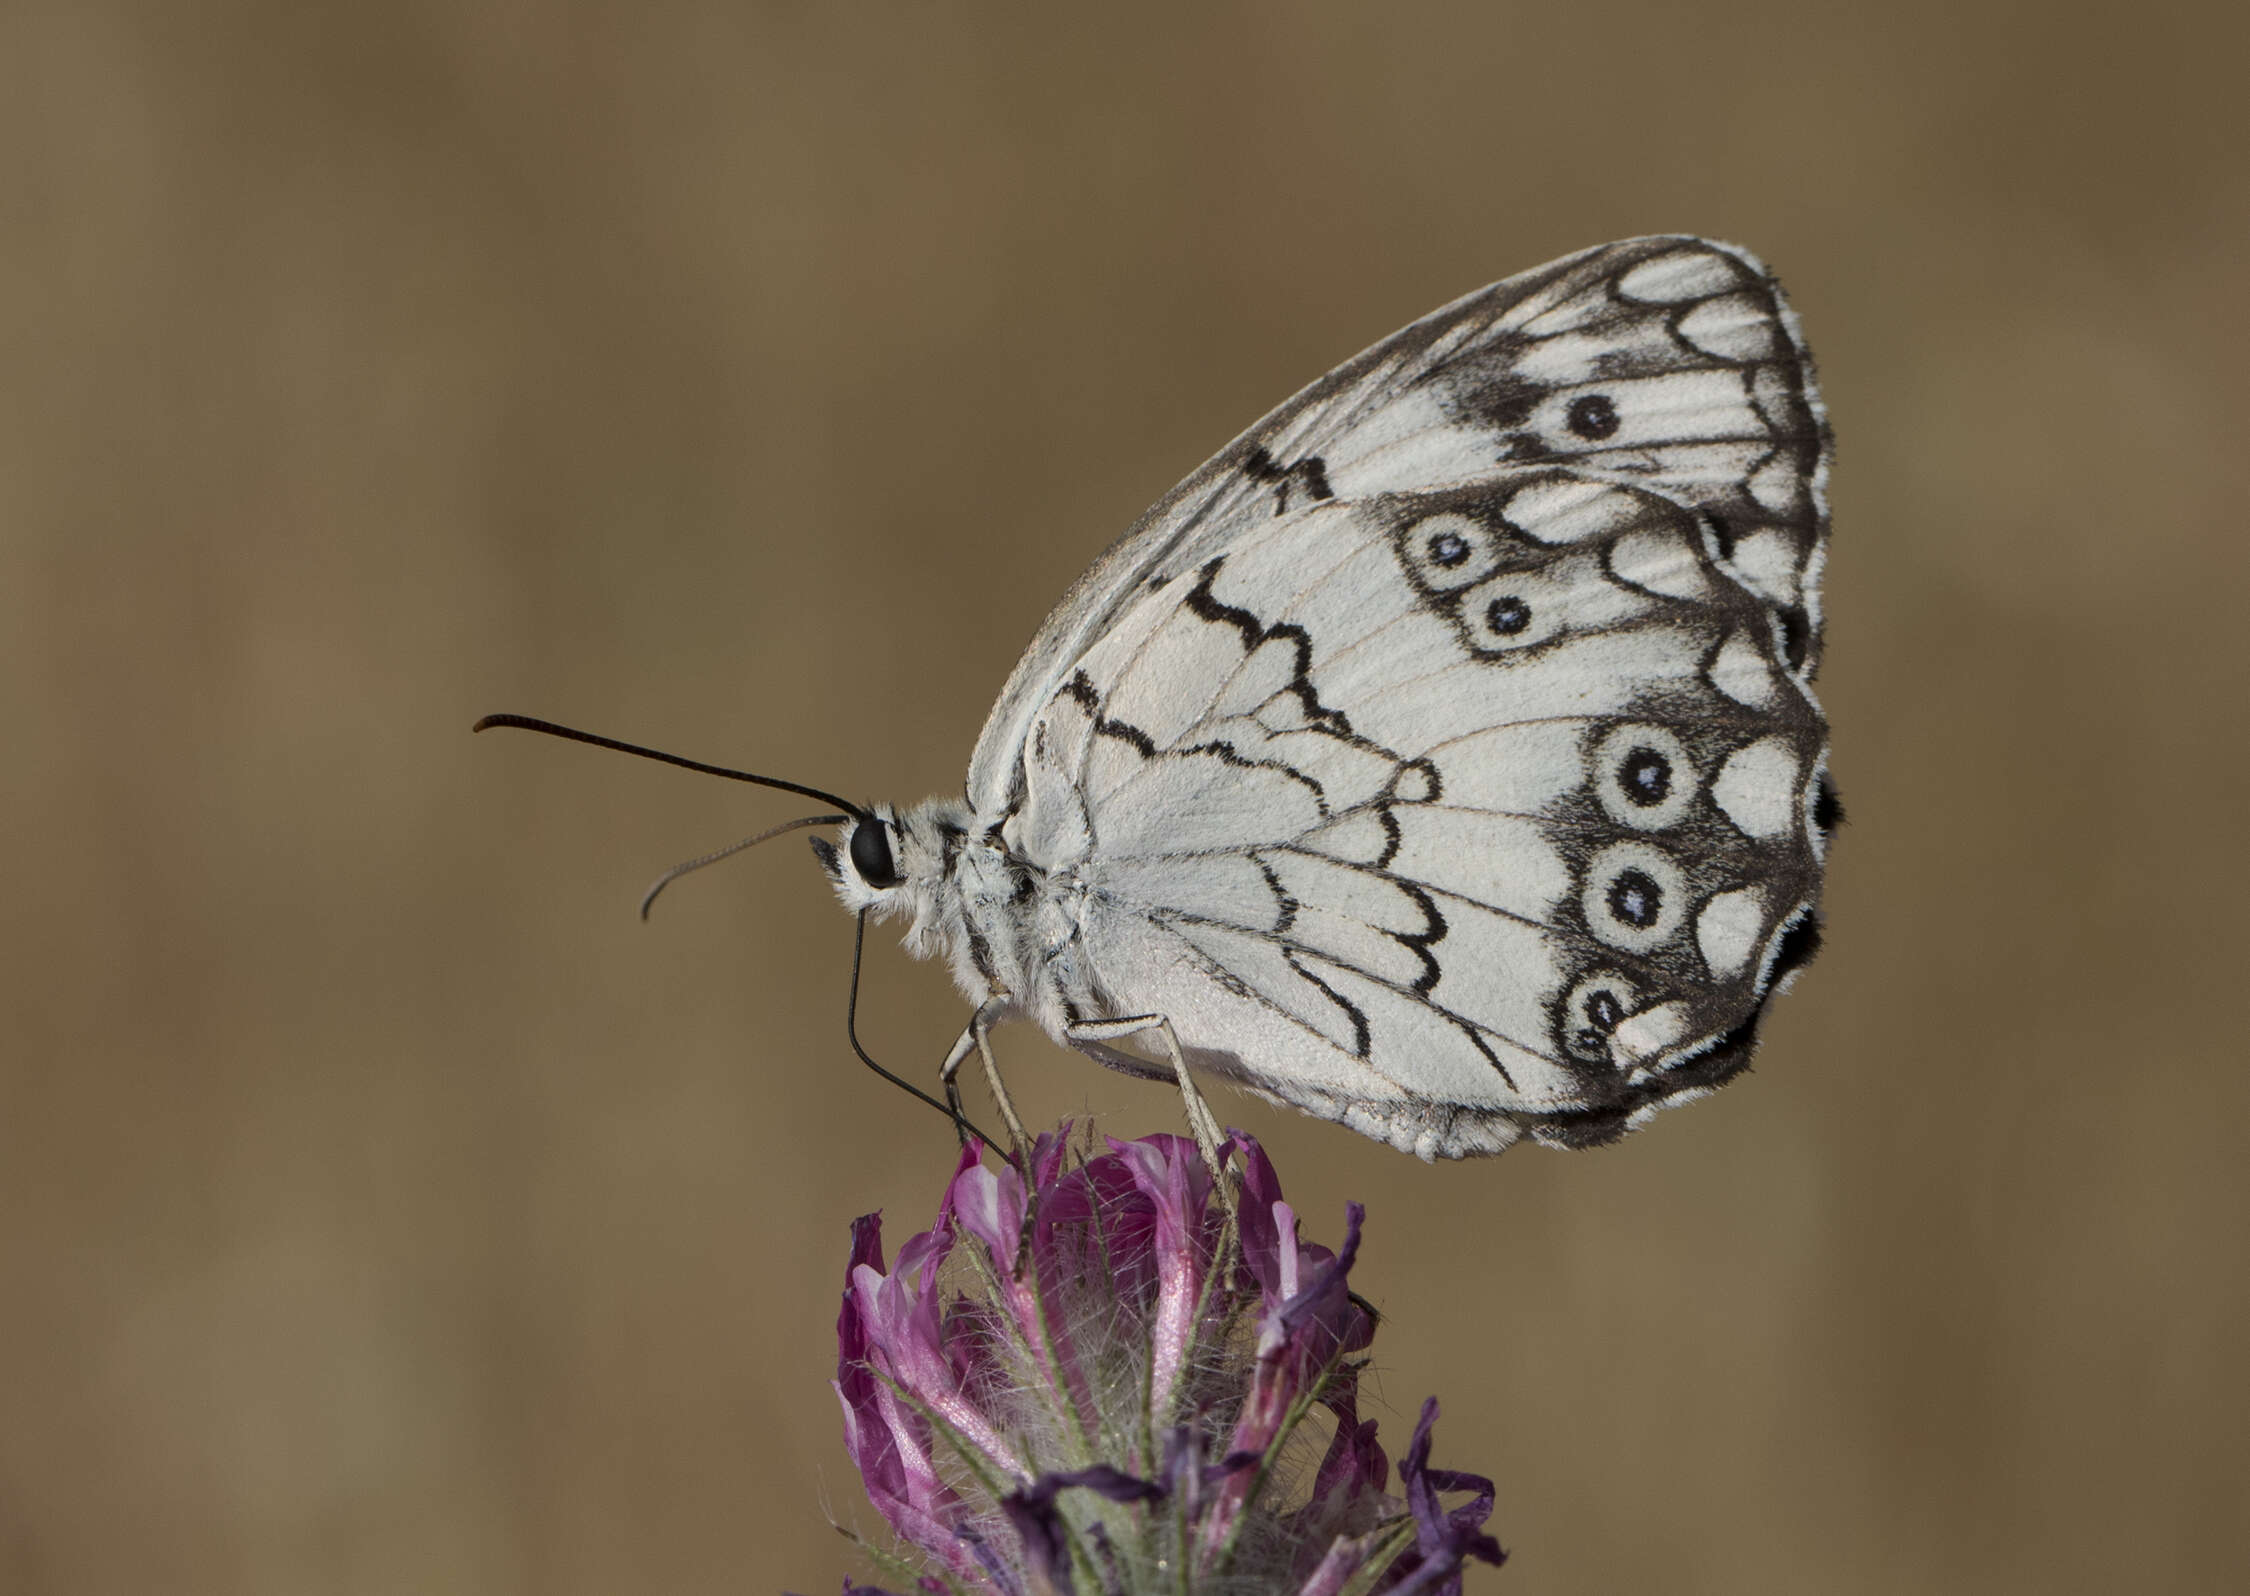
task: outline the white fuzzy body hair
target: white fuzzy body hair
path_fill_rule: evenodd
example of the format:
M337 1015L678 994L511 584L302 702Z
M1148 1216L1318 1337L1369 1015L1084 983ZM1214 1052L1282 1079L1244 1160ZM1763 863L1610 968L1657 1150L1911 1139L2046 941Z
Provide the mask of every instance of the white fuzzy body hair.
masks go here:
M878 922L905 919L902 944L913 957L943 959L972 1006L1001 995L1009 1000L1009 1012L1034 1019L1060 1041L1068 1020L1059 1001L1039 1002L1034 994L1054 991L1054 982L1039 979L1047 964L1039 944L1066 942L1076 917L1065 913L1049 875L1015 854L958 799L930 798L902 812L884 803L871 809L872 822L883 825L899 881L891 887L872 887L851 863L851 838L861 821L846 823L834 844L815 845L843 907L855 914L867 909ZM1037 933L1043 928L1058 933L1052 942Z

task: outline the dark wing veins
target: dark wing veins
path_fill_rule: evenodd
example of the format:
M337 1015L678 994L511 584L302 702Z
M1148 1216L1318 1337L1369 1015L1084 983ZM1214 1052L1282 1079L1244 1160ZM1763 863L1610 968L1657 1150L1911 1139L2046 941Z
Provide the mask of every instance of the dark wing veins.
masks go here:
M1291 679L1285 690L1297 697L1308 726L1347 739L1354 734L1343 712L1323 706L1308 676L1312 662L1311 638L1304 628L1290 621L1267 626L1254 613L1218 599L1212 587L1226 559L1222 555L1206 563L1199 572L1197 584L1184 601L1184 607L1204 621L1235 627L1240 634L1246 658L1270 640L1284 643L1292 649Z
M1335 497L1326 476L1324 459L1317 455L1306 456L1286 465L1277 462L1267 448L1254 445L1240 467L1251 480L1275 486L1276 493L1276 516L1287 512L1292 484L1301 483L1312 501L1324 501Z

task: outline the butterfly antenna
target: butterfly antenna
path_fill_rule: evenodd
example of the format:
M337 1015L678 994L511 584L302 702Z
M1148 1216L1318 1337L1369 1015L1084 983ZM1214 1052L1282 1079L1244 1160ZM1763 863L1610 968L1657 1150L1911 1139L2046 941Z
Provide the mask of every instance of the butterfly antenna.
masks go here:
M774 838L806 827L841 824L851 817L841 814L828 814L800 818L776 826L756 835L668 869L647 890L640 902L639 914L644 923L649 917L651 908L658 895L674 880Z
M870 818L868 809L834 794L802 784L697 761L528 716L504 713L487 715L474 723L472 733L503 727L528 730L630 754L704 773L799 794L844 810L847 817L858 821Z
M996 1149L1001 1145L966 1118L958 1106L940 1101L876 1062L863 1047L856 1034L856 1007L859 988L867 910L862 909L855 919L855 934L847 1012L847 1037L852 1048L862 1063L885 1080L946 1115L964 1137L972 1135L985 1145Z

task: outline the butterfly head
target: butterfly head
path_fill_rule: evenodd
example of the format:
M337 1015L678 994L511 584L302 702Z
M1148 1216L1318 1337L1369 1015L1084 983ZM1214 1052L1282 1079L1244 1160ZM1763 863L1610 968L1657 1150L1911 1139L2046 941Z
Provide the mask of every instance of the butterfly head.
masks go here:
M845 907L855 913L872 908L879 920L910 913L918 925L932 916L945 879L948 856L963 834L947 810L959 807L935 799L902 812L888 804L873 805L850 818L831 839L815 838L812 847Z

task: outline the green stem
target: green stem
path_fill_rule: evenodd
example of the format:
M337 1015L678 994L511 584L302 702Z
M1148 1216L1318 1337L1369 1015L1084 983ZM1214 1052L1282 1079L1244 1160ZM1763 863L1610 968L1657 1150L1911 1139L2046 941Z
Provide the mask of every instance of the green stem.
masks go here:
M917 1564L874 1546L858 1535L837 1525L838 1531L853 1542L863 1556L881 1575L910 1587L925 1576L939 1579L949 1596L973 1596L966 1587L962 1586L948 1573L942 1571L932 1574L926 1564Z
M1416 1525L1409 1515L1384 1530L1369 1532L1368 1539L1380 1534L1383 1538L1378 1548L1339 1592L1337 1596L1367 1596L1388 1572L1392 1563L1416 1540Z

